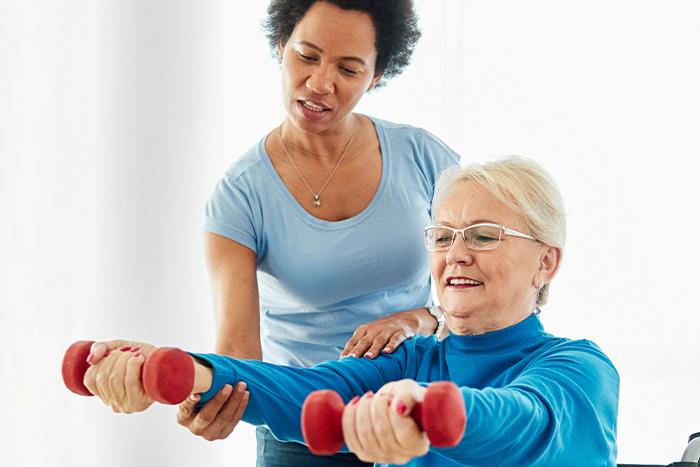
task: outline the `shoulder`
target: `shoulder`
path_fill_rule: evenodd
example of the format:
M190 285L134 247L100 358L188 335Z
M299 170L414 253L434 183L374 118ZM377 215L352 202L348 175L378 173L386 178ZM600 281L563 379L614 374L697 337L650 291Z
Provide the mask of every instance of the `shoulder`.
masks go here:
M414 145L419 148L436 152L438 155L443 154L453 159L456 164L459 160L459 155L453 150L438 137L429 131L412 125L392 122L372 117L368 117L374 124L378 132L384 135L386 139L392 142L401 142Z
M245 152L230 165L224 174L221 180L225 183L232 186L237 185L244 185L252 181L252 182L266 175L266 171L264 165L264 145L265 137Z
M416 174L421 174L421 183L425 188L427 196L432 199L434 185L440 173L448 167L459 164L460 156L440 139L428 131L411 125L394 123L370 117L376 127L378 136L384 142L387 155L395 165L397 171L404 177L412 177Z
M576 340L552 337L539 356L535 361L535 365L540 365L568 372L572 371L588 379L597 375L613 381L619 381L619 375L611 359L593 342L586 339Z

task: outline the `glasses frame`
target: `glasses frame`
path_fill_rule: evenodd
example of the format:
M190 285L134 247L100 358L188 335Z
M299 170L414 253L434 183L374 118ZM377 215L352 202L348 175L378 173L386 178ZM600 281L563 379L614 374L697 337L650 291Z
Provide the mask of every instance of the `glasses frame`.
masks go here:
M507 227L506 226L493 223L477 223L460 229L456 229L442 224L434 224L424 227L424 242L425 246L428 251L447 251L453 246L457 233L461 233L464 242L467 248L473 251L488 251L495 250L499 246L504 234L510 236L522 238L538 242L540 242L530 235ZM467 242L465 231L478 227L493 227L498 228L501 232L495 246L496 247L483 249L474 248ZM428 248L427 242L425 240L425 236L430 228L440 228L452 231L452 239L449 246L445 248L433 249Z

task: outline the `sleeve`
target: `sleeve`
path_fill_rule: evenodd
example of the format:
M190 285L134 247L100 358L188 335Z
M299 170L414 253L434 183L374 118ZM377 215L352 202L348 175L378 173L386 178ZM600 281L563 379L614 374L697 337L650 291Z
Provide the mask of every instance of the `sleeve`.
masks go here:
M245 246L260 255L260 248L259 229L256 229L256 220L249 192L246 192L244 182L239 178L231 179L225 175L217 184L205 208L204 230L224 236Z
M403 346L392 354L383 355L374 360L350 357L323 363L311 368L298 368L251 360L240 360L225 356L212 354L190 354L213 368L213 380L211 389L201 395L200 405L212 398L225 384L234 384L239 381L245 382L250 393L249 401L243 417L244 421L256 425L267 425L278 440L283 440L303 442L300 423L302 405L308 395L314 390L329 389L337 391L346 403L355 395L361 395L368 391L376 391L388 382L400 379L405 375L407 354L406 350Z
M616 465L616 423L619 392L619 376L609 359L590 342L557 352L533 363L511 383L501 388L486 388L479 390L461 387L467 409L467 426L464 438L458 447L447 449L434 449L435 453L468 465L565 465L569 466Z

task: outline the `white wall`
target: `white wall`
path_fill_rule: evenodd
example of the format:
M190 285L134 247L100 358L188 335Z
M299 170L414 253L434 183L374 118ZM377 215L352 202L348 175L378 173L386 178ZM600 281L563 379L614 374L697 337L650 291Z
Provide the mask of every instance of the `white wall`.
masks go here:
M228 165L282 118L277 69L259 27L267 2L160 0L0 0L0 362L5 371L0 390L0 466L119 466L255 465L253 429L241 425L227 441L208 444L176 425L174 408L161 406L130 417L112 415L96 400L72 396L61 384L59 369L63 351L74 339L129 337L205 351L213 347L213 321L200 245L201 211L212 187ZM388 119L426 127L472 161L516 153L536 158L557 177L568 206L569 235L564 264L542 318L552 333L595 340L615 361L622 378L619 426L619 462L667 463L679 459L689 433L700 430L696 265L699 261L697 204L700 192L694 170L700 151L700 5L694 1L496 1L418 0L424 34L410 69L384 89L366 96L358 110Z

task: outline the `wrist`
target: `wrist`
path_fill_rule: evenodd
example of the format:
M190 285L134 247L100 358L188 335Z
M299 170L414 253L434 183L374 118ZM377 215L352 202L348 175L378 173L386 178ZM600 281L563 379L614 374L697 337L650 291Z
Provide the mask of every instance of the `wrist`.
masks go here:
M430 316L434 325L431 334L437 335L439 339L442 334L445 326L445 317L444 313L439 306L426 306L422 308L424 308Z
M205 393L211 388L213 379L213 372L212 368L203 364L196 357L192 357L195 372L192 393L197 394Z

